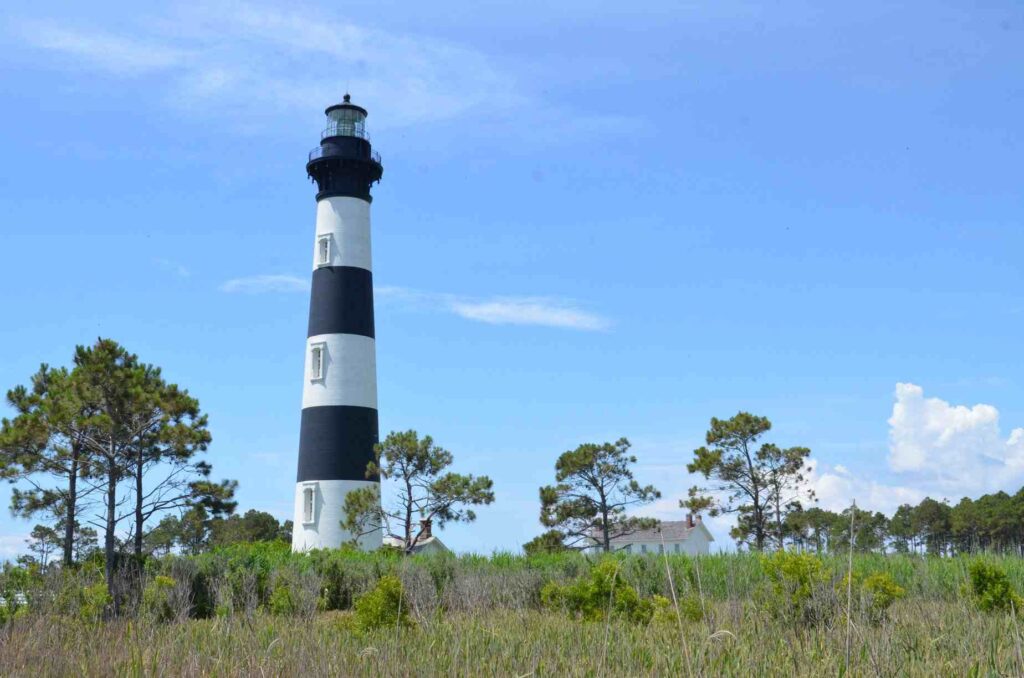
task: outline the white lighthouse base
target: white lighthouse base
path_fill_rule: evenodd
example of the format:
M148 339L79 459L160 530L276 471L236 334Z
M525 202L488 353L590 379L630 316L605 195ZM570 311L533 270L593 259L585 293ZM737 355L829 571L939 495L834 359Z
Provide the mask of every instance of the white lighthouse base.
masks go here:
M366 481L337 480L322 480L318 481L301 481L296 484L293 525L292 548L293 552L301 552L323 548L338 548L352 539L352 535L341 527L341 523L345 520L344 509L345 496L353 490L370 486L379 486L378 482ZM382 545L382 530L379 529L358 539L358 548L367 551L377 549ZM307 509L307 490L312 490L312 516Z

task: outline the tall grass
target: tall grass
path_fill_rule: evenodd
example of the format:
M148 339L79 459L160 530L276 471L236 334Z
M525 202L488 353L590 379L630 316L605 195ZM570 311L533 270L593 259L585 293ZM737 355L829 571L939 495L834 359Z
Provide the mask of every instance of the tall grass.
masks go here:
M615 575L642 596L662 595L673 601L699 601L697 616L675 616L643 626L610 615L600 623L586 623L542 606L540 591L549 582L567 583L590 574L598 559L575 553L528 557L501 553L490 556L419 555L407 558L391 554L338 551L291 554L286 544L251 544L230 547L199 556L152 559L146 563L138 595L123 606L120 618L102 622L103 571L97 562L69 572L36 573L9 568L0 573L0 598L29 601L22 614L0 625L0 675L539 675L833 675L849 669L846 675L1012 675L1024 669L1016 615L981 613L962 593L970 563L981 559L1000 566L1018 592L1024 589L1024 560L1001 556L934 558L911 556L854 555L851 566L844 556L823 558L830 594L851 568L858 579L885 573L908 592L879 623L835 613L814 616L810 623L789 623L772 612L763 595L769 580L760 557L748 554L720 554L696 558L676 555L615 555ZM386 575L398 576L414 627L357 631L347 620L354 601Z
M592 676L685 675L688 668L675 624L640 627L616 620L606 624L567 623L564 616L530 610L486 612L453 614L406 630L387 628L364 634L351 632L339 618L349 613L329 613L304 621L260 614L252 619L221 618L164 624L121 621L91 627L63 619L24 618L0 631L0 676L125 675L224 676L331 675L354 676L520 676L529 675ZM915 601L900 604L887 626L856 628L853 639L849 675L914 676L951 675L1013 675L1019 669L1009 617L982 615L951 602ZM734 676L765 675L819 676L840 674L845 660L845 626L798 628L778 625L758 614L749 602L741 605L738 614L721 601L712 605L722 624L713 633L701 624L688 624L682 629L695 675Z
M292 554L287 544L259 543L237 545L194 557L172 556L147 561L143 583L163 575L176 581L178 599L189 605L186 617L203 618L241 614L248 616L265 607L277 588L289 587L295 595L310 598L322 610L349 610L355 598L373 586L382 575L393 574L402 579L410 595L434 607L454 611L501 608L510 609L538 607L540 589L549 581L564 583L589 573L597 559L576 552L528 557L500 552L492 556L436 554L404 557L392 554L351 551L319 551L308 554ZM754 596L766 581L760 558L755 554L715 554L696 558L683 555L618 555L620 577L644 596L698 595L704 601L746 600ZM946 558L900 555L854 554L852 570L859 579L875 573L886 573L914 599L934 601L956 601L966 580L969 563L980 558L1000 565L1015 588L1024 592L1024 560L1011 556L969 556ZM55 590L89 585L101 581L101 568L96 563L73 572L31 576L15 569L0 573L0 597L25 594L41 608L53 603ZM822 557L827 570L840 579L849 567L843 555Z

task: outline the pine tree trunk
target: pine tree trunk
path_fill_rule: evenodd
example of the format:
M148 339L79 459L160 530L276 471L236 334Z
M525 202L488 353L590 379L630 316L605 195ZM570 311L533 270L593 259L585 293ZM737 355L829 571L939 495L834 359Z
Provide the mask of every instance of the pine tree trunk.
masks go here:
M135 515L134 555L141 558L143 547L143 453L140 445L137 455L135 473L136 496Z
M69 477L68 492L65 510L65 530L63 548L63 563L65 567L72 566L74 559L74 542L76 515L77 489L77 479L79 463L80 447L76 442L72 444L72 456Z
M107 506L104 542L105 564L105 574L108 593L113 601L115 614L117 610L118 593L115 589L115 570L116 566L115 539L116 511L116 490L117 484L116 463L112 451L110 457L107 461Z

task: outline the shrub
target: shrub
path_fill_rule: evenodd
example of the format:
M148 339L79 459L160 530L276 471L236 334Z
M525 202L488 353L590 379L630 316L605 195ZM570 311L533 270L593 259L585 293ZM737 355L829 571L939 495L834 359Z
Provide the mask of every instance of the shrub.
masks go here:
M619 563L615 559L607 558L597 563L588 574L567 585L550 582L541 589L540 596L542 605L550 609L563 609L575 618L587 621L602 621L610 614L638 624L648 624L659 610L663 610L671 603L661 595L644 598L620 576Z
M275 615L290 615L296 612L296 606L291 589L287 582L282 582L275 587L267 603L268 610Z
M176 615L171 600L175 586L175 580L168 576L158 575L149 582L143 591L142 600L143 610L156 621L161 622L172 621Z
M408 606L404 600L402 583L400 579L393 575L387 575L380 578L375 588L358 597L354 604L354 623L359 630L366 631L382 627L411 627L413 623L409 615Z
M865 578L860 587L865 604L866 613L870 622L876 624L881 622L888 617L888 610L894 602L905 596L905 590L894 581L891 576L885 573L874 573Z
M701 602L700 598L695 595L687 595L679 597L677 601L681 617L684 621L699 622L704 619L704 607Z
M101 581L82 589L78 609L80 620L89 623L96 623L103 619L105 613L112 600L107 588L106 583Z
M812 624L828 620L834 613L837 601L835 594L828 585L829 576L823 561L814 554L779 551L769 556L762 556L761 563L767 579L766 586L762 593L762 598L765 608L772 616L800 624Z
M1013 610L1021 610L1023 600L1014 590L1005 571L993 563L978 560L971 563L968 569L968 577L967 592L980 610L987 612Z
M270 590L265 607L273 615L298 615L309 618L319 610L324 608L327 595L322 578L315 572L301 569L293 565L289 565L276 570L271 577Z
M0 627L11 621L27 615L28 609L26 605L18 605L16 601L11 601L4 598L0 598Z

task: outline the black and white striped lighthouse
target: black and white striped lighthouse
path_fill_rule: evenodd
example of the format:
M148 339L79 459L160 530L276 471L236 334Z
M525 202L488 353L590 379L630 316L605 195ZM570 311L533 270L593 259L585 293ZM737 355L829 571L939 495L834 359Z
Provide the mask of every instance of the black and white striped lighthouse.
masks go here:
M383 170L379 155L373 151L365 128L366 110L352 103L347 93L343 102L326 108L327 123L320 145L308 154L307 172L318 188L310 305L306 353L292 547L296 552L317 548L335 548L352 538L341 526L344 498L351 490L380 482L366 477L367 463L373 459L373 448L378 440L378 424L370 224L371 185L380 180ZM360 538L360 547L370 549L381 545L380 531Z

